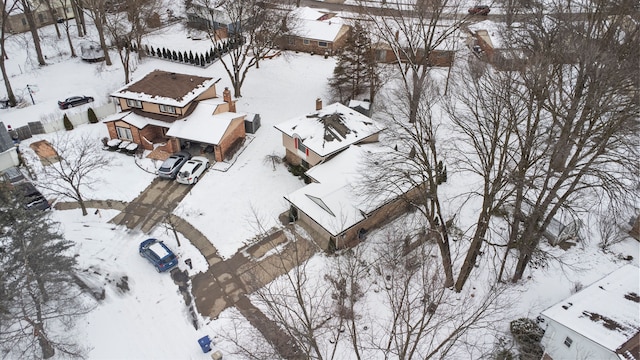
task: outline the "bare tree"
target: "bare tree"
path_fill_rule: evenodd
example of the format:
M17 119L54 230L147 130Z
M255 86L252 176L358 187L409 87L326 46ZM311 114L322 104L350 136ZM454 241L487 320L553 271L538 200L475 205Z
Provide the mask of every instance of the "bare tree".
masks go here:
M420 90L419 106L415 109L406 106L406 102L398 100L412 97L406 94L407 88L402 86L386 97L379 96L379 102L388 120L385 132L389 146L387 153L368 160L368 170L364 173L361 188L373 197L384 196L403 199L408 189L420 188L419 196L405 199L411 207L418 210L423 216L428 228L429 235L437 244L440 250L440 258L445 276L444 287L454 286L454 276L449 229L455 217L444 210L439 188L447 179L447 171L441 154L442 146L437 137L438 130L441 125L441 118L434 115L433 111L438 101L436 84L432 82L429 89ZM406 120L413 116L413 121Z
M94 175L96 171L108 167L111 163L110 158L101 150L100 141L88 136L73 138L68 135L60 135L51 144L56 153L55 159L42 168L42 177L38 180L39 185L57 195L77 201L81 208L84 217L88 214L85 203L84 191L92 189L100 180Z
M61 24L65 32L68 43L70 49L71 57L77 57L73 44L70 33L70 29L71 25L68 18L66 10L63 10L63 15L62 19L64 20ZM54 0L53 6L59 5L57 7L64 9L67 2L66 0ZM57 23L56 21L56 30L59 31ZM50 3L46 1L50 8L52 7Z
M2 20L0 24L0 70L2 73L3 81L5 85L5 89L7 93L7 98L10 106L12 107L16 105L16 98L12 88L8 74L6 70L5 61L8 57L7 56L5 47L5 43L7 36L7 30L8 17L17 7L17 0L9 2L6 1L2 2Z
M294 24L286 4L279 4L278 8L259 0L236 1L198 0L192 0L190 6L197 7L202 15L207 16L210 23L209 34L216 48L220 42L228 41L223 37L228 34L228 39L233 45L229 50L228 56L220 56L220 60L228 75L234 90L234 97L241 97L241 88L250 69L259 66L259 61L273 49L286 29Z
M510 175L514 169L513 152L516 136L515 131L520 121L527 114L527 104L513 88L517 82L518 74L510 72L499 72L486 69L486 76L478 76L473 59L469 67L462 71L455 81L454 95L447 104L447 112L452 122L452 130L460 134L451 141L452 154L456 159L457 171L467 176L476 176L480 179L478 188L470 188L467 194L471 203L476 201L482 204L476 211L478 216L475 222L466 256L455 284L455 290L461 291L475 266L478 257L490 231L491 219L502 211L512 190L509 186Z
M50 358L57 352L73 357L81 357L82 351L71 338L65 338L64 332L50 332L52 328L67 330L71 328L76 317L87 312L88 308L79 301L80 289L74 285L73 278L75 259L68 251L72 244L64 239L57 231L45 212L24 209L22 196L4 186L0 190L2 208L0 219L0 245L3 255L0 259L0 265L3 269L0 279L0 344L4 356L19 358Z
M130 82L131 62L131 55L135 45L137 46L139 57L143 52L139 50L143 37L153 29L150 26L152 17L157 16L162 6L162 1L158 0L135 0L127 2L126 7L120 11L108 13L104 18L104 26L107 32L115 42L123 68L125 77L125 83Z
M99 37L99 42L104 54L105 59L105 63L108 67L112 65L112 61L109 54L105 33L106 29L107 4L107 0L90 0L92 1L78 2L78 4L82 4L82 9L87 9L87 14L93 21Z
M377 12L370 12L363 1L359 3L362 7L361 12L374 28L374 34L380 42L390 47L394 57L392 64L399 69L398 75L404 88L402 95L409 109L408 121L412 123L416 120L423 94L428 88L427 83L433 60L432 53L446 44L454 35L465 21L465 17L457 18L456 10L459 6L458 0L437 0L433 1L417 1L412 3L398 2L385 3L385 16L379 16Z
M20 0L19 5L25 16L32 38L34 47L36 51L37 59L40 66L46 65L46 63L42 51L40 42L40 38L38 32L38 27L35 20L34 16L31 2L28 0Z
M629 197L638 197L632 186L637 184L638 165L638 117L640 113L640 101L638 96L640 59L627 54L640 52L639 26L629 26L623 15L610 15L605 6L597 2L583 5L588 14L583 21L576 21L570 9L561 3L553 9L563 15L553 22L546 22L546 16L540 13L528 35L532 56L522 76L526 95L530 100L530 107L535 109L535 122L523 124L518 129L518 137L525 141L519 144L518 171L514 172L513 182L516 186L516 206L509 240L518 249L518 261L512 280L519 280L537 248L543 232L561 209L579 205L583 196L598 198L603 192L613 204ZM521 204L525 201L532 205L530 210Z

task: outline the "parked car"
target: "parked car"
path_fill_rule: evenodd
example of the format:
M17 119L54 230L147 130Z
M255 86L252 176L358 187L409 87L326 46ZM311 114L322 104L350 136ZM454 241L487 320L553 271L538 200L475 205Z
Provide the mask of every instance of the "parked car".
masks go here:
M208 159L204 157L200 156L195 156L185 163L180 170L177 175L176 179L179 183L186 184L196 184L200 176L208 169L210 165Z
M167 159L166 159L158 170L158 174L160 178L167 179L175 179L179 171L184 164L191 158L191 154L187 152L182 151L172 155Z
M58 105L60 109L66 109L95 101L93 97L83 96L74 96L66 99L62 101L58 101Z
M474 6L468 9L468 13L472 15L488 15L490 11L490 7L486 5L476 5L478 6Z
M36 188L32 183L28 182L23 182L15 185L15 187L21 194L24 198L24 208L29 209L48 210L51 208L49 203L46 199Z
M178 264L178 260L175 254L161 241L154 238L150 238L142 242L139 246L139 254L152 263L158 272L165 272L177 266Z

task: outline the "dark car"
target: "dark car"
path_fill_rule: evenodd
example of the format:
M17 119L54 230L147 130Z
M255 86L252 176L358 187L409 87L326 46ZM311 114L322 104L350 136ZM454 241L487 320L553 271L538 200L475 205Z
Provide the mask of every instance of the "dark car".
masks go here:
M139 247L139 252L142 257L144 257L152 263L158 272L165 272L177 266L178 264L178 260L175 254L161 241L154 238L150 238L142 242Z
M58 105L60 109L66 109L95 101L93 97L83 96L74 96L66 99L62 101L58 101Z
M158 174L160 178L167 179L175 179L181 167L191 158L191 154L187 152L182 151L172 155L167 159L166 159L158 170Z
M24 182L15 185L15 188L20 192L24 199L24 205L26 209L48 210L51 208L49 203L43 195L38 191L34 185L28 182Z
M490 7L486 5L478 5L468 9L468 13L472 15L488 15L490 11Z

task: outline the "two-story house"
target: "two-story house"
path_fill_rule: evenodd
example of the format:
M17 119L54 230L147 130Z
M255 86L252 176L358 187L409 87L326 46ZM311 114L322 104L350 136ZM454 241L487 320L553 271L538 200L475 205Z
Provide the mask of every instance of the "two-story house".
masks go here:
M73 2L69 0L55 1L48 2L33 0L28 0L27 3L32 14L37 28L55 23L57 21L67 19L73 19L75 15L73 8ZM20 33L29 31L28 21L24 11L23 7L15 7L6 15L6 30L12 33Z
M541 342L544 348L543 360L564 359L589 359L632 360L640 359L640 269L636 266L627 264L598 281L545 310L541 314L541 325L545 332Z
M370 118L340 103L334 103L323 108L322 99L316 99L316 112L296 117L276 125L275 128L282 132L282 139L286 152L286 160L293 165L301 165L306 168L310 168L346 149L353 144L376 142L383 127Z
M246 114L236 112L235 103L228 88L224 90L222 99L218 98L215 85L219 81L212 78L155 70L138 80L130 83L111 94L120 107L122 111L112 115L103 120L107 127L111 139L118 139L135 143L147 150L159 149L171 153L184 149L198 149L202 152L212 152L216 161L222 161L235 151L245 138L244 121Z

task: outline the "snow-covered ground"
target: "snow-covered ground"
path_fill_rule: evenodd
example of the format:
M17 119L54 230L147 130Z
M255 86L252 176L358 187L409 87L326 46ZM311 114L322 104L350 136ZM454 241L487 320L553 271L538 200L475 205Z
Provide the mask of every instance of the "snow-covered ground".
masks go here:
M209 359L209 355L201 352L196 340L205 335L215 336L230 328L235 310L228 310L218 319L200 319L200 330L195 329L182 296L168 274L159 274L137 254L137 245L148 236L162 238L182 259L191 258L195 268L190 269L181 261L180 268L192 274L206 270L206 261L183 237L179 248L172 234L159 227L148 235L111 225L107 221L117 213L111 210L92 211L84 218L78 210L54 211L50 215L59 222L66 237L75 242L80 267L87 270L88 281L105 286L105 300L97 302L95 310L80 319L75 330L77 340L86 350L89 359ZM305 185L280 165L274 166L264 160L268 154L284 155L280 134L272 125L313 110L318 97L327 99L327 80L331 75L336 60L311 55L292 53L261 62L259 69L251 69L237 105L238 110L261 114L262 126L226 172L211 170L192 190L175 211L207 236L223 257L229 257L259 232L258 225L266 229L276 224L278 214L288 209L282 196ZM26 33L9 40L7 67L13 88L30 102L29 95L23 92L27 85L36 85L38 91L32 95L36 104L20 108L0 110L0 120L14 127L48 116L62 117L55 102L70 95L95 96L97 104L107 102L110 93L123 85L124 76L116 54L112 54L113 66L83 63L79 58L72 59L65 54L66 42L57 40L50 29L42 29L48 66L38 68L27 56L33 56ZM549 267L527 272L530 277L511 288L511 295L519 299L512 310L514 317L535 317L540 311L569 295L576 282L587 285L625 263L618 254L633 256L632 264L638 265L638 241L628 241L614 247L612 253L605 254L598 250L595 240L587 244L571 248L564 255L564 260L576 266L560 268L552 263ZM150 183L154 176L139 168L129 156L110 152L115 166L99 174L103 181L100 187L88 193L90 198L128 201L134 198ZM146 59L136 65L132 77L136 79L155 69L222 78L218 90L231 85L221 64L217 63L205 69L154 59ZM192 40L178 27L163 30L148 40L151 45L182 46L188 43L207 50L210 46L202 40ZM76 127L72 134L90 134L98 139L108 134L103 124L88 124ZM24 141L21 147L28 154L28 144L33 141L52 138L56 134L46 134ZM117 287L126 275L127 291ZM314 259L314 267L322 266L323 256ZM472 277L482 280L483 274L478 271ZM455 174L450 174L450 185L456 182ZM224 352L226 343L215 344ZM84 106L67 112L87 110Z

